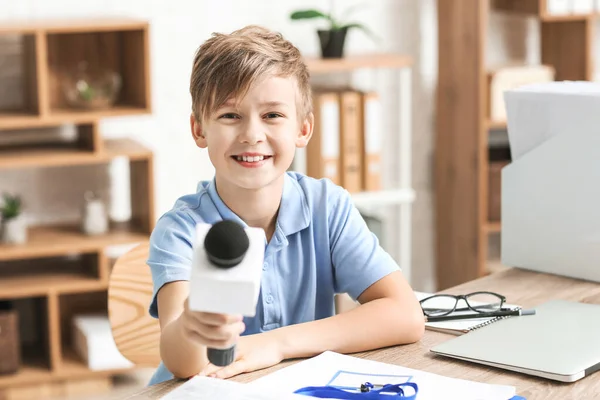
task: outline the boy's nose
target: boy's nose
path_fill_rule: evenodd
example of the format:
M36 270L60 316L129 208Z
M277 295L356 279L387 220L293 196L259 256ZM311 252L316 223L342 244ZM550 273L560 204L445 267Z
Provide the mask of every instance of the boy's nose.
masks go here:
M244 128L240 134L239 139L241 143L247 143L251 145L254 145L264 140L265 134L262 126L258 123L250 121Z

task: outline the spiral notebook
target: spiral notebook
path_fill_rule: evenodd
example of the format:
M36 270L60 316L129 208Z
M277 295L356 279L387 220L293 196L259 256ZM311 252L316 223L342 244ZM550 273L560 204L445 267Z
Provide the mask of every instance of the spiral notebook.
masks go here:
M425 323L426 329L436 331L457 335L461 335L480 328L509 317L503 316L505 317L480 318L435 322L429 322ZM414 291L419 301L434 294ZM519 306L510 304L506 304L502 307L513 309L519 309ZM457 312L452 315L459 315L462 313L471 315L472 311L466 311L464 312Z

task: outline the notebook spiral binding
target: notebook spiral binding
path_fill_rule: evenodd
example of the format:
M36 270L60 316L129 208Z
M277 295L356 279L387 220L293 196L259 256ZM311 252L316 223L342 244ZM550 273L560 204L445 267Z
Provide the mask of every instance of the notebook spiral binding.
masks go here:
M473 331L481 328L496 322L503 319L509 318L512 316L500 316L481 323L470 328L469 327L469 331ZM516 307L511 309L512 310L518 310L522 308L520 307Z

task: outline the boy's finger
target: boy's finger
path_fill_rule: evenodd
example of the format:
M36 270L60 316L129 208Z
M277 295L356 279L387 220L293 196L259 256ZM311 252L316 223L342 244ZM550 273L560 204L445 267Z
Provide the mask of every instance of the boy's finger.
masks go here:
M232 315L220 314L203 312L199 312L195 314L196 319L203 323L203 324L217 326L231 324L242 321L243 319L241 315Z
M223 367L218 367L211 363L210 363L197 375L202 376L207 376L211 375L215 373L220 369Z
M186 333L187 337L207 347L218 349L226 349L232 346L236 342L237 338L226 340L212 339L203 335L203 334L195 330L187 330Z
M216 377L222 379L226 379L242 373L246 372L247 366L247 362L242 359L236 361L228 366L225 367L215 372Z
M208 339L213 340L219 340L227 342L234 340L242 333L245 328L244 322L239 322L235 325L221 326L217 327L209 325L200 325L196 327L196 331L202 336Z

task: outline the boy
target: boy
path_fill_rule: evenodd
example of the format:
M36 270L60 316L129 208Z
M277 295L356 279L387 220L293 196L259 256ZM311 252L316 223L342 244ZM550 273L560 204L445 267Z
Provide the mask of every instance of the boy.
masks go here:
M393 259L382 249L354 206L347 191L324 179L319 180L288 171L296 150L308 144L313 128L309 74L298 50L280 35L256 26L249 26L228 35L216 33L200 47L195 55L190 87L193 111L190 117L192 135L197 147L206 148L215 170L214 180L199 183L197 192L180 198L172 209L160 218L151 236L149 260L154 284L154 298L150 308L151 315L159 318L161 329L160 349L162 362L152 379L151 384L175 377L185 378L200 374L225 378L274 365L285 359L312 356L327 350L348 353L418 341L424 332L424 318L418 302ZM252 318L189 311L187 306L189 273L196 224L202 222L212 224L223 219L233 219L245 226L259 227L265 230L267 242L256 316ZM223 369L208 363L206 348L226 348L235 343L237 347L237 360ZM348 293L362 304L357 309L334 316L334 293Z

